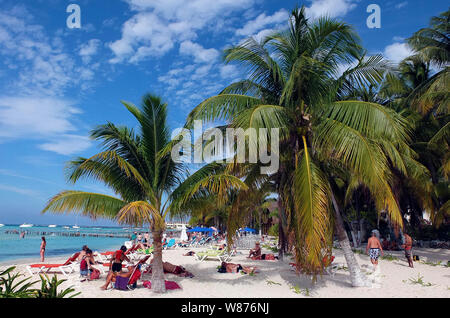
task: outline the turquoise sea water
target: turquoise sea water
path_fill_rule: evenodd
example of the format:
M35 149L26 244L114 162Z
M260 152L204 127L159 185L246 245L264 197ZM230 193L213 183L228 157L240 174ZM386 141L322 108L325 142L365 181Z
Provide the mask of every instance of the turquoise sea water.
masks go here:
M81 226L79 230L71 228L67 229L60 226L53 228L46 226L35 226L28 228L20 228L19 225L6 225L0 228L0 262L11 262L16 260L27 259L40 260L40 253L41 236L45 236L47 242L45 254L45 257L52 257L72 254L81 250L82 245L87 245L92 251L103 251L120 248L134 230L117 227L116 228L106 227L85 227ZM21 239L19 233L22 231L26 231L25 237ZM122 236L120 237L107 237L109 236Z

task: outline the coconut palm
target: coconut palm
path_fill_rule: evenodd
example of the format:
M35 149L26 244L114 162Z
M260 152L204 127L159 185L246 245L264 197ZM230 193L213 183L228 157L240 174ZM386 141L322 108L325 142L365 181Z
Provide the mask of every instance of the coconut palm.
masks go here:
M181 207L197 193L207 190L218 195L225 189L236 187L245 186L239 179L225 174L217 173L212 176L195 174L185 180L185 166L181 163L174 162L167 150L172 145L166 120L167 116L167 106L158 96L147 94L142 98L142 104L140 108L128 102L122 102L138 123L139 131L108 123L97 127L91 133L92 138L101 142L103 151L89 158L79 158L67 163L67 180L73 184L84 178L100 181L113 190L117 197L96 193L77 191L63 191L51 198L42 212L65 213L79 213L92 218L105 218L114 220L120 223L139 226L149 224L153 239L154 249L154 259L152 269L152 291L157 292L165 292L165 287L162 263L162 251L161 240L165 225L165 220L174 206ZM171 195L173 189L178 189L176 199Z
M413 106L422 113L425 114L432 111L438 114L449 114L449 100L448 85L450 78L450 70L449 66L450 56L450 9L431 19L429 27L421 29L413 34L408 40L409 45L417 52L421 59L436 66L440 70L426 81L417 87L411 95L410 100Z
M409 153L409 128L406 120L390 109L376 103L354 100L338 101L355 87L366 87L379 84L388 65L380 56L367 57L356 34L349 25L327 18L320 18L311 22L306 19L303 8L293 10L289 22L289 29L266 37L259 42L252 38L235 47L225 50L225 62L238 62L248 73L248 78L228 86L219 95L208 98L196 107L190 114L187 121L188 127L196 119L207 121L227 121L229 127L279 129L280 139L280 166L277 172L261 177L270 179L277 193L281 221L285 234L294 233L296 263L307 272L315 275L323 270L323 256L330 253L334 226L349 268L353 286L363 286L365 282L350 246L341 216L342 204L334 195L338 168L352 172L353 184L364 184L370 191L375 201L378 211L387 210L393 222L398 226L402 227L402 218L391 188L392 176L389 163L405 172L405 162ZM255 164L246 164L242 171L254 171L262 162ZM259 138L270 138L270 134L260 134ZM341 72L343 65L347 65L345 72Z

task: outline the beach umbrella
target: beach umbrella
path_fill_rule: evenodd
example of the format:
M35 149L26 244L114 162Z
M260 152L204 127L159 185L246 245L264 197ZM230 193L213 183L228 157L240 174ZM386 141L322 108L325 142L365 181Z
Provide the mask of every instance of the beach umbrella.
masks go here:
M250 229L252 228L244 227L246 228L241 228L240 231L243 232L249 232L254 233L257 231L254 229Z
M183 223L182 228L181 234L180 236L180 240L183 241L187 241L188 239L188 237L186 231L186 227Z

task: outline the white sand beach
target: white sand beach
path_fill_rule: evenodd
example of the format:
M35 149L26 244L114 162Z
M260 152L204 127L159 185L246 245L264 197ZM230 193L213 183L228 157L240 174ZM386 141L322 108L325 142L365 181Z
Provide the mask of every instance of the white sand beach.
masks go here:
M163 251L163 260L177 265L181 265L194 274L194 278L179 277L171 274L166 274L166 280L175 281L181 286L181 290L171 290L164 294L156 294L141 285L144 280L150 280L150 275L145 275L138 283L138 287L132 291L120 291L111 289L104 291L99 288L105 282L105 274L98 280L93 281L79 282L79 272L71 273L62 287L74 286L76 290L83 292L77 297L84 298L154 298L158 297L173 298L198 298L202 297L211 298L217 297L236 298L284 298L309 297L330 298L351 297L394 298L399 297L422 298L450 298L450 268L442 265L433 266L422 261L436 263L440 261L445 265L450 258L450 249L424 249L416 248L413 253L420 256L420 261L414 263L415 268L409 268L402 251L389 251L385 253L395 256L399 260L379 260L379 273L375 276L373 287L355 288L351 287L348 271L344 268L338 270L333 277L326 275L319 278L316 284L312 284L310 278L297 274L289 267L290 257L286 256L284 261L256 261L246 258L249 250L238 250L238 254L229 262L260 267L260 272L253 276L230 273L217 273L218 260L197 261L194 256L183 256L188 250L201 251L205 248L179 248ZM356 254L357 260L363 269L371 267L368 255ZM333 254L336 256L335 263L345 266L345 261L340 249L335 249ZM16 270L28 276L25 266L31 262L23 261L15 264ZM64 262L68 257L46 259L46 263L53 263ZM418 278L422 275L423 285L415 284L410 281ZM2 263L0 267L5 268L12 264ZM35 280L39 280L39 275L33 275ZM58 278L64 278L63 274L58 274ZM423 286L431 282L432 286Z

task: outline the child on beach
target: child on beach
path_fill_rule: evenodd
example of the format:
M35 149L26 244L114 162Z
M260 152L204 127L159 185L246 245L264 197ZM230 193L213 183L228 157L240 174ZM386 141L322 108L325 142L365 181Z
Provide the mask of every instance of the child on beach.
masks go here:
M44 262L45 256L46 240L44 236L42 236L42 239L40 247L40 252L41 262Z
M88 251L88 247L87 245L83 245L82 250L80 252L78 257L77 258L78 261L81 261L84 257L86 254L87 249Z
M80 264L80 276L85 279L81 280L82 281L86 280L86 278L90 281L93 271L99 271L92 266L97 264L97 263L94 259L94 258L92 254L92 250L88 249L85 250L85 254L82 258Z

